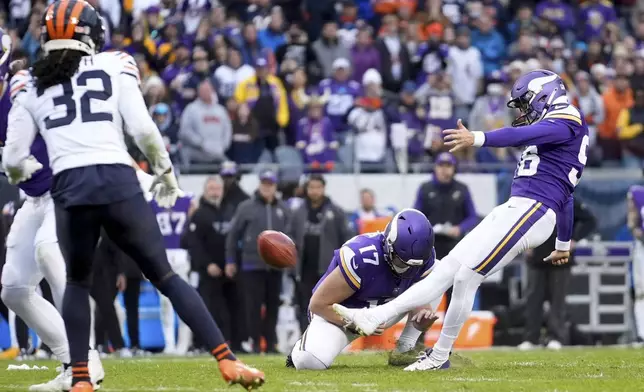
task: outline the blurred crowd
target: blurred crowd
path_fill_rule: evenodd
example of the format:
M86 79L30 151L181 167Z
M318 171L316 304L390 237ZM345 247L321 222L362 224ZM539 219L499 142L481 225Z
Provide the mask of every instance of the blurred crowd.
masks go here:
M562 74L573 102L580 107L591 130L590 166L639 166L644 153L644 3L632 0L606 1L425 0L243 0L89 0L103 15L107 32L106 49L132 53L140 69L144 96L177 164L192 170L229 160L242 164L273 162L319 172L353 170L356 163L362 171L406 171L415 164L430 162L443 148L441 130L454 127L459 117L473 129L485 131L509 125L516 114L505 106L509 87L521 73L541 67ZM33 61L39 55L39 24L48 0L9 0L0 11L0 25L9 30L20 50ZM471 163L515 163L519 151L471 149L458 158Z

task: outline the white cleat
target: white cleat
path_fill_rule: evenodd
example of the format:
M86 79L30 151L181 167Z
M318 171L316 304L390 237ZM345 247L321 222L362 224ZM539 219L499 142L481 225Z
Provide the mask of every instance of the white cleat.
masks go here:
M428 349L420 354L417 361L406 367L403 371L410 371L408 372L419 371L445 370L450 368L451 364L449 359L445 360L438 360L431 356L432 349Z
M546 348L550 350L558 351L562 349L563 345L557 340L550 340L547 345Z
M105 377L105 372L101 362L100 355L98 351L93 349L89 351L88 360L88 369L90 377L94 390L100 389L102 383Z
M68 369L63 370L52 380L48 382L40 384L33 385L29 387L29 391L46 392L54 392L67 391L71 390L72 378L72 371L71 367L66 368Z
M540 346L536 345L529 341L525 341L523 342L517 346L518 350L523 351L528 351L533 350L539 347Z
M367 309L351 309L338 304L333 304L332 307L335 313L339 315L343 320L347 327L353 329L359 334L364 336L368 336L373 334L381 323L369 314Z

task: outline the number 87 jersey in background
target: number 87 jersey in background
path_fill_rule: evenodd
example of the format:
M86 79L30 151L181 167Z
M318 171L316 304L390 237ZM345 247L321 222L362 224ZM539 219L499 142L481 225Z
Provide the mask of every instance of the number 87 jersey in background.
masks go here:
M185 272L186 277L190 270L189 258L186 250L181 248L181 238L189 223L190 217L194 209L194 200L192 195L187 195L177 199L176 203L173 207L168 209L159 207L155 200L151 200L150 204L156 216L159 227L163 238L169 261L173 270L183 276Z
M11 79L11 98L14 103L23 106L31 115L47 145L52 169L55 174L68 169L99 164L118 164L131 165L131 159L126 149L123 134L124 119L131 130L155 128L154 124L147 114L142 115L133 111L140 107L143 99L139 87L140 82L138 69L133 59L129 54L121 52L104 52L92 56L88 55L81 58L77 72L66 82L43 89L37 89L29 71L20 71ZM21 119L30 123L33 119Z

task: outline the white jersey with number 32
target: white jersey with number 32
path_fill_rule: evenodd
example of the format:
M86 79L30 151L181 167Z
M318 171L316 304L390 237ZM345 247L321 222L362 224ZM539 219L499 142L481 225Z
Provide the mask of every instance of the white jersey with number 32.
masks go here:
M55 174L68 169L101 164L120 164L131 165L131 159L125 146L123 129L126 124L129 132L135 139L140 132L156 128L147 111L139 87L140 82L138 69L133 59L129 54L121 52L106 52L91 56L86 56L81 59L78 70L69 81L43 89L37 88L28 71L22 71L16 74L11 82L12 87L11 96L12 100L26 109L33 118L47 145L52 169Z

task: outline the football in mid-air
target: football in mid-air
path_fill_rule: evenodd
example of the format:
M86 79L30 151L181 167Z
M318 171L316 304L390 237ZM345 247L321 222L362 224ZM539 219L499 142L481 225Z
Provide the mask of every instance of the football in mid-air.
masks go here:
M267 230L260 233L257 241L259 254L266 263L277 268L290 268L295 266L297 261L297 254L294 242L285 234L281 232L272 230Z

